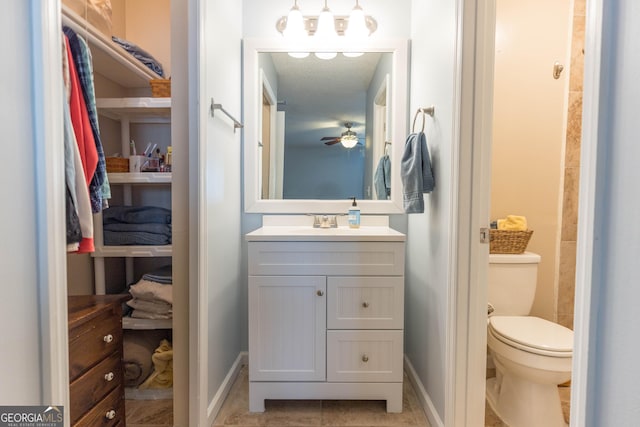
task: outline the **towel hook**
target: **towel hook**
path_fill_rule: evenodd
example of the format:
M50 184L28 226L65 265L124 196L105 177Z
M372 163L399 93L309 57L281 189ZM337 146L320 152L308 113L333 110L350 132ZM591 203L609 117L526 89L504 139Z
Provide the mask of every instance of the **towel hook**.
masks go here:
M433 105L429 107L424 107L418 108L414 117L412 128L412 132L416 133L415 132L415 125L417 118L420 113L422 113L422 125L421 132L424 132L425 122L425 115L429 115L429 116L433 117L435 113L435 108Z

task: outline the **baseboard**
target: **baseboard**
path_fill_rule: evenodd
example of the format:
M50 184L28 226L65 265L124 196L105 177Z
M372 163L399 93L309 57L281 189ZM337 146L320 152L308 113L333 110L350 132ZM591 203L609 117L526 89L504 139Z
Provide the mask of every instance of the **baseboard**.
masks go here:
M213 423L230 391L242 367L248 364L248 352L240 352L230 369L224 380L209 404L207 410L207 421L209 426L213 425Z
M416 393L416 396L429 422L432 427L444 427L444 423L438 414L430 398L409 359L405 355L404 360L404 367L408 377Z

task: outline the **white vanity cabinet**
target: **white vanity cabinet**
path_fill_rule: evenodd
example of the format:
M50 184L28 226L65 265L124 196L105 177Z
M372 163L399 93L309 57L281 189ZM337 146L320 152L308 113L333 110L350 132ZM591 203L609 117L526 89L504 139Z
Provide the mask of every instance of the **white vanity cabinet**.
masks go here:
M402 412L404 287L404 235L386 227L318 231L309 226L309 234L296 228L294 233L286 227L264 227L247 235L249 260L249 384L250 412L263 412L265 399L328 399L387 400L387 412Z

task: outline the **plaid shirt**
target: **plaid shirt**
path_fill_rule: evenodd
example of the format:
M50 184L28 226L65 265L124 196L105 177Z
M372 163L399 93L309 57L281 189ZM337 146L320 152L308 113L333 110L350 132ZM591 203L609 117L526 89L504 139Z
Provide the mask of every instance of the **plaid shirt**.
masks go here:
M87 107L90 122L95 142L98 155L98 162L96 170L89 186L89 190L92 210L95 213L100 212L103 206L103 186L107 183L107 191L104 195L108 195L108 183L107 179L105 158L100 136L97 111L96 106L91 53L86 42L77 35L73 30L68 27L64 27L63 32L68 38L69 44L79 77L85 102Z

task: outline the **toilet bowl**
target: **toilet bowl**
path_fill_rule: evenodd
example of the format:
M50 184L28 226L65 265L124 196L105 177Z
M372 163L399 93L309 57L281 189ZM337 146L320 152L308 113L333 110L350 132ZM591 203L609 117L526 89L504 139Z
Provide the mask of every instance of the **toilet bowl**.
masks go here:
M532 316L491 316L488 321L487 334L488 347L496 367L496 377L487 379L486 397L490 407L503 422L511 427L567 427L563 415L557 386L571 379L573 339L573 331L558 324Z

